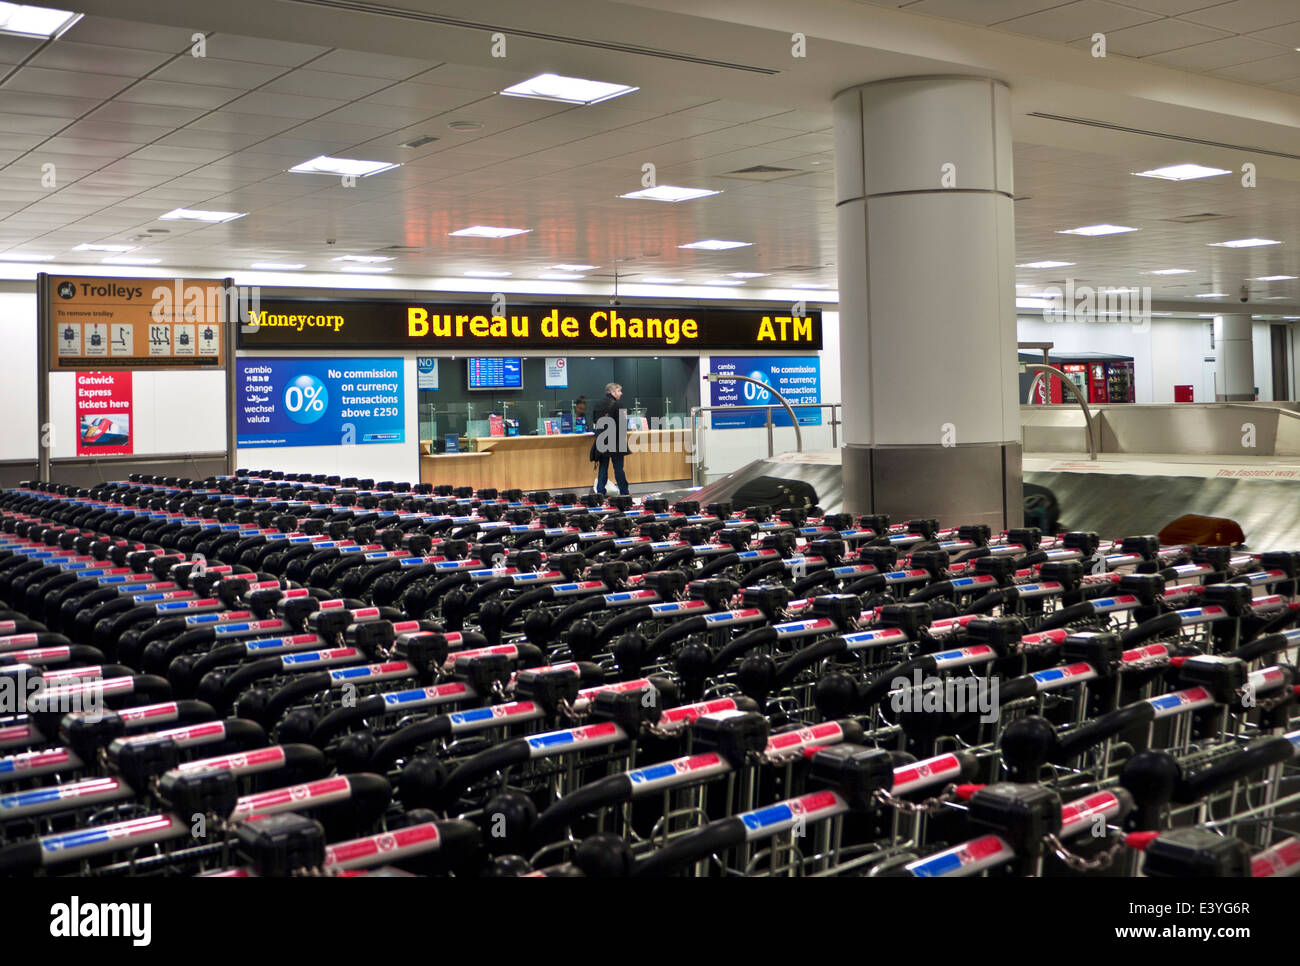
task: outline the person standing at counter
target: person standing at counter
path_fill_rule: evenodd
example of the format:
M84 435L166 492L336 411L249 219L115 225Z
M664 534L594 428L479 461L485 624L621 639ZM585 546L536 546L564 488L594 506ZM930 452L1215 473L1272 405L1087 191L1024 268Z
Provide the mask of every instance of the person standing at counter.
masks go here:
M607 384L605 397L593 410L591 428L595 435L590 454L590 460L598 465L595 493L605 495L611 463L613 467L615 480L621 495L628 495L629 488L624 469L624 455L629 452L625 420L626 416L619 404L622 393L622 386L612 382Z
M574 424L573 428L575 432L586 432L587 408L587 400L585 395L580 395L575 401L573 406Z

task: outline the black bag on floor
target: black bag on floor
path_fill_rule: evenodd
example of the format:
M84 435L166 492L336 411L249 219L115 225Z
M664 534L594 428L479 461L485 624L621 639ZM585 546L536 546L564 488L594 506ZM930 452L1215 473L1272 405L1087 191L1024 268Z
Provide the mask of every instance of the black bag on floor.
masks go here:
M816 490L809 484L801 480L783 478L771 476L760 476L743 484L730 498L734 506L740 508L764 505L775 511L788 508L805 508L814 506L818 501Z

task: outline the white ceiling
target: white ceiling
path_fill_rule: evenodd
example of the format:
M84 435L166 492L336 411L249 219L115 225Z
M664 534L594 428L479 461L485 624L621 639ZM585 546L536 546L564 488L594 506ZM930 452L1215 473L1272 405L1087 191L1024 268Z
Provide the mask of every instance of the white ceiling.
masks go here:
M1184 70L1210 74L1240 82L1269 86L1291 93L1300 93L1300 5L1294 0L858 0L920 14L971 23L1061 43L1091 47L1093 34L1104 33L1108 55L1117 54Z
M284 40L284 27L258 37L208 30L205 58L191 57L193 29L91 15L50 44L0 36L0 250L52 254L61 263L98 264L101 256L69 252L82 242L136 244L134 255L161 258L163 267L239 272L256 261L305 262L311 271L329 271L336 256L406 245L417 250L388 263L403 277L457 277L467 270L502 269L523 281L559 263L596 264L593 275L668 276L699 284L737 270L771 273L753 286L836 285L830 111L792 105L775 77L742 78L754 96L738 100L731 75L710 84L706 68L627 63L626 75L599 78L640 84L640 91L594 107L579 107L499 96L496 92L537 72L538 57L560 73L590 70L582 48L536 42L536 56L491 61L480 50L426 59ZM1200 182L1165 183L1130 174L1163 163L1197 161L1237 170L1242 152L1133 136L1110 138L1108 154L1081 147L1104 142L1086 128L1016 119L1031 138L1016 146L1018 262L1054 258L1078 263L1073 269L1017 272L1021 283L1050 283L1068 276L1107 285L1146 284L1172 298L1209 290L1234 293L1244 277L1300 273L1300 181L1271 176L1264 158L1258 188L1243 189L1236 174ZM1117 51L1119 7L1130 21L1143 6L1176 15L1178 21L1225 33L1230 7L1253 43L1281 26L1267 21L1297 0L1231 0L1196 12L1184 1L919 0L905 9L954 17L976 7L1000 27L1069 42L1102 28ZM288 174L286 168L320 154L400 162L402 167L346 187L330 176ZM722 195L676 205L616 198L639 187L645 162L656 164L658 182L723 189ZM248 216L223 226L159 221L158 216L175 207L237 210ZM712 23L722 37L737 37L727 59L762 65L750 29ZM531 228L530 234L499 240L451 238L449 232L475 223ZM1102 239L1057 235L1057 230L1100 221L1131 225L1142 231ZM759 164L796 169L795 175L765 184L727 177L728 172ZM1285 245L1239 252L1209 247L1210 242L1256 235L1280 239ZM720 253L681 250L676 246L703 238L736 239L754 246ZM591 2L605 35L620 36L621 5ZM1255 293L1300 298L1300 283L1254 283ZM1167 222L1170 217L1205 212L1228 216L1193 226ZM1175 266L1197 273L1163 280L1140 273ZM353 47L379 47L377 34L352 31ZM467 119L483 124L480 130L457 134L447 124ZM423 134L439 139L416 150L400 145ZM1084 7L1113 17L1087 27ZM54 164L55 187L41 185L47 164ZM1044 123L1062 128L1060 135L1037 137ZM628 25L627 43L645 39ZM1300 97L1285 100L1300 117Z

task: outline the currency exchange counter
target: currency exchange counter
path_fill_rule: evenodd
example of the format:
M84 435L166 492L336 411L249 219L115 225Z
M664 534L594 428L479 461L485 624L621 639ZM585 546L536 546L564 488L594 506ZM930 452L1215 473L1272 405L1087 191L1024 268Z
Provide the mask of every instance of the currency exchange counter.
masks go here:
M568 434L507 437L483 437L470 439L471 452L451 454L421 454L421 481L435 484L529 490L590 489L596 477L596 466L589 459L593 434ZM684 434L671 430L645 430L628 432L629 446L634 450L625 457L625 472L630 483L651 483L690 480L692 465L682 444Z

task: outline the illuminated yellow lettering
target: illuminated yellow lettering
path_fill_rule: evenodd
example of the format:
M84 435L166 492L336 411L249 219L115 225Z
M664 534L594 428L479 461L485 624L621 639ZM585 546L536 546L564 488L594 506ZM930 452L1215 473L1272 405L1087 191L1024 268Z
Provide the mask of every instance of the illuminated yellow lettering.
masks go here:
M479 315L473 317L470 321L470 326L471 334L476 337L487 337L489 330L489 323L486 316Z
M795 318L793 326L793 338L796 340L802 339L810 342L813 341L812 322L812 318Z
M558 310L554 310L542 318L541 325L541 331L543 336L547 338L556 338L559 334L559 323Z
M491 321L490 329L490 333L493 337L502 338L508 336L508 320L503 317L498 317L494 316Z
M461 339L464 335L464 324L469 321L470 316L466 315L455 315L455 336Z
M446 338L451 335L452 323L452 319L450 315L443 315L435 315L431 321L433 334L437 337L442 338Z
M766 340L776 341L776 336L770 318L765 316L762 320L757 338L758 342Z
M520 338L524 338L528 337L529 318L526 316L511 316L511 335Z
M609 337L612 339L623 339L627 338L627 320L619 316L616 310L610 313L610 320Z
M698 337L698 323L693 319L687 319L682 321L681 330L683 338L690 339L694 339Z
M589 321L589 326L592 333L596 338L605 338L608 330L598 327L598 320L604 320L608 317L602 309L591 314Z
M680 335L680 320L675 318L664 319L664 337L667 345L674 345L679 341Z
M579 335L580 329L577 317L567 316L561 321L561 334L567 338L575 338Z
M427 309L415 307L408 307L408 335L412 338L419 338L427 335L429 330Z

